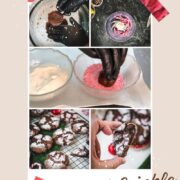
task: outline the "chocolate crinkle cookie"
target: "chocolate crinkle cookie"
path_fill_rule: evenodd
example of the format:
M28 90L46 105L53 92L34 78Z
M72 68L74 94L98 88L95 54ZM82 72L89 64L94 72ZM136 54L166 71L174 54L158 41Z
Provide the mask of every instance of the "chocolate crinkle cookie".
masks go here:
M76 112L72 111L65 111L61 113L60 117L62 122L69 123L71 123L77 120L78 116L78 114Z
M33 118L37 118L42 116L43 114L47 112L46 110L42 109L31 109L30 112L30 117Z
M136 124L137 128L137 133L132 144L131 144L133 147L140 148L146 147L150 143L151 131L151 115L150 110L146 109L122 109L118 110L106 110L104 118L105 120L116 121L116 120L121 122L122 123L132 123Z
M46 160L45 160L44 164L47 170L48 169L66 169L69 164L69 159L67 155L59 151L54 151L50 153L49 153Z
M30 126L30 130L29 134L30 138L31 138L36 135L39 134L40 130L40 129L35 123L31 123Z
M135 136L137 132L137 128L135 124L131 123L123 123L120 127L115 130L113 134L113 141L114 147L116 154L117 155L121 157L125 157L127 154L127 150L128 152L129 147L133 141Z
M139 109L135 110L131 110L132 118L133 119L137 118L140 119L146 119L150 120L151 116L150 114L150 110L146 109Z
M60 123L60 118L56 116L46 116L42 117L39 121L39 125L41 129L46 130L53 130L58 128Z
M57 129L54 133L53 136L54 142L58 145L64 146L71 145L75 140L75 134L68 128L63 129L65 130L61 129Z
M31 169L43 169L43 165L40 163L36 162L31 164Z
M76 134L87 134L89 131L89 126L87 122L83 120L79 120L81 119L78 120L71 123L71 127L72 131Z
M103 120L112 121L121 121L123 116L118 110L117 110L109 109L111 110L106 110Z
M88 158L89 156L89 147L87 145L84 145L80 146L71 153L72 156L80 157L84 158Z
M39 134L35 136L31 139L30 144L30 148L33 152L38 153L38 154L43 153L50 149L52 147L53 143L53 142L52 138L48 135L45 135Z
M136 146L141 145L148 145L150 142L150 136L151 132L150 134L151 131L150 120L146 119L139 119L137 118L132 121L133 122L137 125L138 130L134 140L132 144L132 145Z

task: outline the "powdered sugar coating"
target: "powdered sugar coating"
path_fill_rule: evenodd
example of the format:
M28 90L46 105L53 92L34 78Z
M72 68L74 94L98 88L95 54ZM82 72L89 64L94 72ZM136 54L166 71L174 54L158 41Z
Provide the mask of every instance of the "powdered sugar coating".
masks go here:
M135 124L131 123L124 123L116 129L113 134L114 135L113 139L113 143L115 148L116 155L120 156L121 157L127 156L126 155L129 148L129 144L130 146L131 144L132 143L137 132L137 128Z
M60 116L61 121L62 121L66 123L71 123L75 121L76 121L77 117L78 119L78 114L76 112L72 111L63 111Z
M67 145L69 145L73 143L75 139L75 135L74 134L69 128L65 128L64 130L60 129L57 129L53 134L53 138L56 144L64 146Z
M60 122L60 118L55 116L46 116L42 117L39 121L39 126L42 127L40 128L44 130L48 130L57 129L59 126Z
M78 120L76 121L71 124L71 128L74 133L79 134L87 134L89 130L89 126L87 122L83 120Z
M30 137L32 137L36 135L40 132L40 128L34 123L31 123L30 126L30 132L29 133Z
M44 163L46 168L49 169L63 169L67 168L68 164L69 164L69 160L68 156L63 153L59 151L54 151L50 153L49 153L47 158Z
M30 147L32 151L37 153L41 153L45 152L51 148L53 143L52 138L48 135L39 134L35 136L31 139L31 142Z

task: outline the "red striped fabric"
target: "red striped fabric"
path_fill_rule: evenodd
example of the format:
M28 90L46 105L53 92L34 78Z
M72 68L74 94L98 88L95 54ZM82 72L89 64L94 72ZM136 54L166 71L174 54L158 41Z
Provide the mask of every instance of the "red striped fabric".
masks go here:
M157 20L160 21L168 15L169 13L165 7L157 0L140 0L142 4L146 7Z

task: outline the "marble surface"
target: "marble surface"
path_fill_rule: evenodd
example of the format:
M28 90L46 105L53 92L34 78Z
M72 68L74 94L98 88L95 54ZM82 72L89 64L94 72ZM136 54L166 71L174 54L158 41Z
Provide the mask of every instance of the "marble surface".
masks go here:
M91 24L91 37L92 37L91 41L92 46L150 46L150 34L151 28L146 26L148 25L147 24L150 14L147 10L141 3L139 0L104 0L103 4L101 6L96 8L96 14L94 18L92 19ZM124 11L128 13L134 18L136 25L136 31L133 37L129 40L125 42L116 42L111 39L110 38L107 33L105 28L106 20L112 13L116 12L117 11Z

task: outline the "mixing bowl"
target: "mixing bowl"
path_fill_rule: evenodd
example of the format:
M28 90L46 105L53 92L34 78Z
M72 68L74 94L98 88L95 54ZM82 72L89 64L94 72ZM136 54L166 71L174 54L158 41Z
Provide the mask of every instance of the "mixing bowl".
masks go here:
M116 90L106 90L96 89L89 86L85 84L83 80L84 74L87 68L92 65L101 63L101 60L92 58L84 54L78 56L74 63L74 72L77 79L80 85L85 92L92 96L105 99L111 98L117 96L124 90L134 85L139 80L141 73L142 72L140 67L137 62L133 56L127 55L126 59L124 63L121 67L120 74L121 74L123 78L124 84L123 88Z
M30 94L30 101L43 101L51 99L63 93L72 76L73 72L73 66L71 60L65 55L57 50L53 49L43 49L35 48L37 49L32 49L30 52L30 73L36 68L42 66L53 65L57 65L67 73L68 77L65 83L61 86L54 90L47 93L41 94L40 95L36 94Z
M33 46L49 46L47 47L54 46L65 46L64 44L55 42L51 39L48 38L46 31L46 23L48 20L48 14L53 11L57 10L56 7L57 0L35 0L31 6L30 9L30 14L29 18L30 18L29 22L30 40L30 45ZM72 17L82 26L84 30L88 32L89 28L89 15L88 17L89 12L87 6L84 5L80 7L79 10L73 13L71 13L71 17ZM70 16L65 16L65 18L68 22L68 24L70 24L69 19Z

